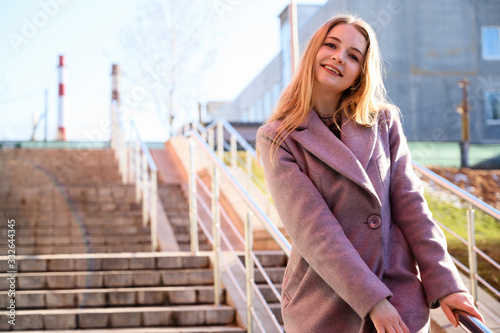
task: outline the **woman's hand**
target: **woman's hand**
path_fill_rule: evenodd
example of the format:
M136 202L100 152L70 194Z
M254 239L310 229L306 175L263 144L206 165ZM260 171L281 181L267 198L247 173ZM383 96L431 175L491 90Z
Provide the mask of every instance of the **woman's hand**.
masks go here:
M384 299L376 304L374 308L370 311L369 315L378 333L410 333L410 330L409 330L394 306L386 299Z
M484 320L482 316L478 311L474 305L472 297L469 293L463 292L457 292L448 295L440 299L440 304L443 311L450 322L456 328L458 324L458 320L452 310L461 310L479 319L484 323Z

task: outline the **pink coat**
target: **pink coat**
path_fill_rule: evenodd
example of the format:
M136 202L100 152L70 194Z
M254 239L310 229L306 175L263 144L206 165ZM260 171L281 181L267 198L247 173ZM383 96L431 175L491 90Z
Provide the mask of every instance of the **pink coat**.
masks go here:
M437 300L451 293L466 290L446 249L446 242L441 230L434 222L423 196L421 182L413 172L410 155L400 122L388 112L380 112L378 124L372 127L361 127L343 117L341 141L324 124L312 110L303 122L280 145L273 166L270 157L271 145L277 123L269 123L260 128L257 135L257 141L264 167L267 182L280 217L292 241L292 252L283 278L282 311L286 333L355 332L375 332L368 313L382 298L387 298L395 306L412 333L424 331L429 319L429 308L438 306Z

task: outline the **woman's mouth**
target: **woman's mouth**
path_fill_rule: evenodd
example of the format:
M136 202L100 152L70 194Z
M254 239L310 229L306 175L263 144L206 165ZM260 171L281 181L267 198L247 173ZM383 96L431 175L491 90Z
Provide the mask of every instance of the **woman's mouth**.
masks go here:
M341 77L343 76L341 72L336 68L332 66L328 65L323 65L324 68L330 72L336 75Z

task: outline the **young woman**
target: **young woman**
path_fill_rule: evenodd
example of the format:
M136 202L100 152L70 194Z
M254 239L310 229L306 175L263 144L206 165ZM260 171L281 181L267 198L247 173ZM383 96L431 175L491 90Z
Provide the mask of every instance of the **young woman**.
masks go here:
M410 155L398 116L398 108L387 103L382 77L381 58L375 34L367 22L344 14L327 21L310 40L296 74L282 95L276 110L267 123L258 130L257 140L268 184L280 217L292 241L292 252L284 275L282 298L282 314L287 333L354 332L429 332L429 309L441 306L452 324L458 325L452 311L459 308L481 319L447 252L444 234L434 222L422 194L422 186L412 169Z

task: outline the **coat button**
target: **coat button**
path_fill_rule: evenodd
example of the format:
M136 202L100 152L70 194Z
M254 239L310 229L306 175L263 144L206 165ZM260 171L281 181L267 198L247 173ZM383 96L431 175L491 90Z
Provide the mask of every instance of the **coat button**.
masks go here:
M381 219L379 216L375 215L371 215L368 219L367 225L368 223L369 228L373 229L377 229L381 224Z

